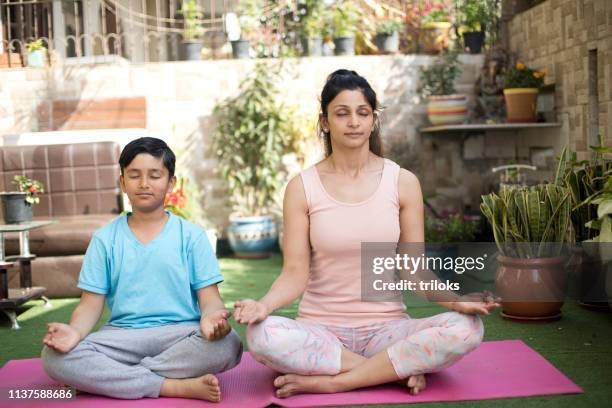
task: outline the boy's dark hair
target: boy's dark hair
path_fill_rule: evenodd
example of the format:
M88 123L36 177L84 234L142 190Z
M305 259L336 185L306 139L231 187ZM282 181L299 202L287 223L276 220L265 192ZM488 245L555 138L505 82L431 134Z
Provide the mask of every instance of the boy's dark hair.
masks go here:
M151 137L142 137L132 141L125 146L122 151L119 158L119 163L122 176L125 169L139 153L147 153L157 158L161 158L165 167L168 169L170 179L174 176L176 158L174 153L164 141L160 139Z

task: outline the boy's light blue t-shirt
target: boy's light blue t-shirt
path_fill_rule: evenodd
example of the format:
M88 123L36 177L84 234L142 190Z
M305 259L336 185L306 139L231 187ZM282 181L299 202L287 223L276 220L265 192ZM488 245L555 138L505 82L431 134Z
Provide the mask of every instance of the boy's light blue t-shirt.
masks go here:
M222 281L219 265L204 230L198 226L168 212L169 217L161 233L146 245L142 244L132 232L127 221L129 216L123 215L95 232L87 250L78 283L79 288L105 296L111 313L109 324L118 327L138 328L153 327L162 325L199 322L200 312L197 300L197 290Z

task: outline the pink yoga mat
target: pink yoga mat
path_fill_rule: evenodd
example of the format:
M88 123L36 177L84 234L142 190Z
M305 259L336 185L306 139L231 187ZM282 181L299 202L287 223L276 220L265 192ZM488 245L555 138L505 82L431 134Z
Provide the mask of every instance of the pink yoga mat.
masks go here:
M519 340L508 340L484 343L476 350L448 369L436 374L428 375L428 385L426 390L417 396L411 396L400 385L387 385L338 394L316 395L300 395L281 400L274 396L273 379L278 375L256 361L246 352L239 366L219 376L222 389L222 403L216 404L193 400L164 398L131 401L113 399L80 393L75 401L54 403L46 401L8 404L0 401L0 406L29 407L63 406L96 408L115 407L135 408L140 407L160 407L187 408L191 407L248 408L264 407L273 403L290 408L338 405L391 404L420 402L474 400L545 395L581 393L581 389L536 352ZM0 371L0 387L40 388L57 384L44 373L39 359L9 361Z

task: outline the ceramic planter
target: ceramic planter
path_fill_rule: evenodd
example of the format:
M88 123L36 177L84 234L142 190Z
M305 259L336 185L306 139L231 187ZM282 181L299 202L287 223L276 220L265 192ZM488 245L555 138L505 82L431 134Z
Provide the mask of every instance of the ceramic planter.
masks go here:
M561 308L564 302L567 286L567 277L565 266L567 257L525 259L521 258L513 258L501 255L497 257L499 264L495 281L496 287L496 294L502 298L502 316L513 320L536 321L546 321L561 318Z
M202 42L199 40L192 40L188 41L183 41L185 60L190 61L197 61L201 60Z
M40 68L45 67L46 63L45 59L46 55L46 50L34 50L36 51L29 52L27 56L27 65L30 67L35 67Z
M393 53L398 52L399 48L399 35L397 31L392 33L378 33L375 38L375 42L377 47L381 53Z
M238 59L249 58L250 40L234 40L236 41L231 41L232 53L233 58Z
M438 54L448 47L449 41L449 35L452 24L449 22L430 22L428 23L423 23L420 28L419 33L419 50L424 53L431 54Z
M303 37L301 40L301 44L304 56L311 56L309 57L318 56L323 56L322 48L323 50L323 39L319 37L317 38L307 38Z
M31 221L33 216L32 211L32 205L25 201L26 193L20 192L4 192L0 194L3 204L4 224L14 224Z
M480 54L484 40L484 33L480 31L475 31L473 32L467 32L463 33L464 46L467 52L468 50L470 54Z
M349 55L355 55L355 37L334 37L333 40L335 47L334 51L334 55L338 56Z
M459 124L465 121L467 114L467 99L465 95L446 95L444 96L430 96L427 109L428 118L432 125L438 125Z
M269 257L271 251L275 246L278 236L278 231L276 223L271 216L255 216L253 217L231 217L228 232L228 237L230 245L237 257L247 259L260 259Z
M536 108L538 89L536 88L508 88L503 90L506 104L507 118L507 122L515 123L530 122L536 122Z

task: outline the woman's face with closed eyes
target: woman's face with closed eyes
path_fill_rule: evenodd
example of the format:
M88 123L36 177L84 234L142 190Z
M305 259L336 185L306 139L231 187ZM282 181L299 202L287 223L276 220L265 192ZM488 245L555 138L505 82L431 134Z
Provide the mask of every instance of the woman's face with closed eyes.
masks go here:
M332 145L340 146L348 148L355 148L363 146L364 143L368 143L369 138L374 126L374 113L372 108L369 104L361 90L357 89L355 90L345 90L339 93L329 104L327 108L327 115L322 115L321 122L324 131L330 132Z

